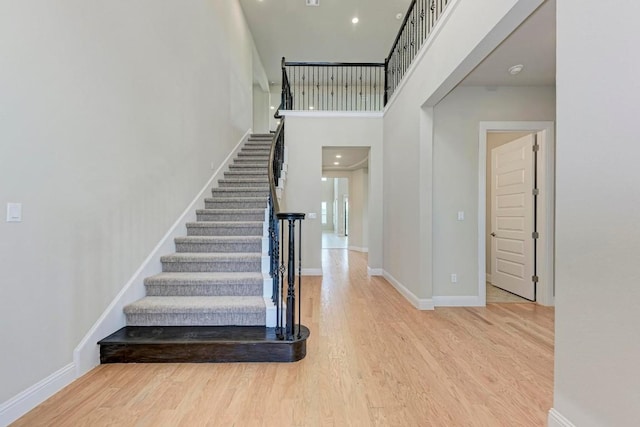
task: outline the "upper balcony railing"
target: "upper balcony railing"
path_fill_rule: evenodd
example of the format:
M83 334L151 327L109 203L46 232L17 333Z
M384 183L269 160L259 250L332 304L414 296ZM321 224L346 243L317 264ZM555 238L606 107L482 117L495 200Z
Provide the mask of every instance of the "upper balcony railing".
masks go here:
M284 62L293 99L293 110L353 111L380 111L384 105L384 63L336 63L314 62Z
M320 62L287 62L282 58L283 73L281 110L361 111L381 111L396 90L415 57L447 7L454 0L412 0L389 54L383 63L342 63Z
M386 99L388 100L396 90L410 65L422 46L424 42L431 33L446 7L453 0L413 0L410 5L397 36L393 44L389 54L385 61L386 81Z

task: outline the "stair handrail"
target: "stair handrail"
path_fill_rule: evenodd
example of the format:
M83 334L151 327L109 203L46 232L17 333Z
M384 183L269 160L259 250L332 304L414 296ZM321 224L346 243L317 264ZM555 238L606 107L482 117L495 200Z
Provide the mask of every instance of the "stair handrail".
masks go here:
M269 239L270 273L272 280L272 300L276 307L276 335L281 339L290 341L300 339L303 328L301 321L301 263L302 221L305 217L304 213L281 212L278 197L278 190L282 174L285 157L284 139L285 135L285 118L279 114L281 108L288 109L292 104L292 98L285 67L285 61L282 57L283 85L281 103L274 116L281 120L273 137L270 151L268 167L269 183ZM298 289L296 293L296 223L298 223L298 255L297 264ZM287 224L286 266L284 248L285 236L285 220ZM285 271L287 275L287 281L286 298L284 294L284 283ZM298 322L296 330L296 298L297 300L297 316Z

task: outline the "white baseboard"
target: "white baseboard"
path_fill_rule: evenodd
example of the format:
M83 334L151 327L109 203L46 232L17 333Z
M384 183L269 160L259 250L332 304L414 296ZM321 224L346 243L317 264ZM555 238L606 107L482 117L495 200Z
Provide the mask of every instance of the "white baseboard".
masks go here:
M383 269L379 268L375 268L367 267L367 271L369 276L383 276L384 274L384 273Z
M433 296L433 302L436 307L482 307L486 305L482 298L475 296Z
M550 408L548 415L548 427L576 427L576 426L556 410L554 408Z
M420 310L433 310L434 308L433 300L431 299L419 298L412 292L403 285L391 275L387 272L383 270L383 275L386 280L402 295L416 308Z
M73 358L76 369L76 376L80 377L99 364L99 348L96 342L112 333L125 326L125 316L123 310L124 306L144 296L145 292L143 282L144 278L160 273L161 269L160 257L164 255L175 251L174 238L184 235L187 222L196 221L196 208L204 205L204 199L210 196L210 191L215 181L223 177L224 172L252 131L248 130L230 153L222 162L212 176L163 237L120 291L74 350Z
M304 276L322 276L323 274L322 269L320 268L302 268L301 271L301 275Z
M76 368L74 363L70 363L12 398L0 404L0 426L7 426L56 393L68 385L76 379Z
M359 252L368 253L368 248L366 247L348 246L348 250L358 251Z

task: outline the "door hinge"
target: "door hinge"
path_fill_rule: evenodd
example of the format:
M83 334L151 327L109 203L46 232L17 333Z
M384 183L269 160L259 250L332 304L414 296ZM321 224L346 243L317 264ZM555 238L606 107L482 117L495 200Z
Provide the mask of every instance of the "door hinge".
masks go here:
M535 196L539 195L539 189L535 188L532 190L532 194Z
M540 148L539 144L536 143L536 145L535 143L532 147L534 152L538 152Z
M534 239L538 239L539 237L539 233L537 232L533 232L532 234L532 238Z
M539 279L537 275L533 275L532 277L532 281L535 283L536 283L540 280Z

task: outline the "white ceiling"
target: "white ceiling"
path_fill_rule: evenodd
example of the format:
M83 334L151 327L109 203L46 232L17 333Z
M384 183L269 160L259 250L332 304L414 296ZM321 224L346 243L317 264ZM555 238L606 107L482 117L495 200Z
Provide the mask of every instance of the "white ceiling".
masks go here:
M307 7L304 0L239 0L244 12L269 80L279 85L281 79L280 60L283 55L289 61L338 62L383 62L395 38L401 22L394 15L406 12L411 0L320 0L319 7ZM463 85L487 86L522 85L555 85L555 0L548 0L524 23L463 81ZM507 71L509 67L516 64L523 64L526 68L517 76L511 76ZM357 15L360 23L353 25L350 20Z
M350 171L364 168L368 168L368 163L369 147L323 147L322 152L322 167L323 171ZM339 163L339 165L334 165L335 161ZM342 156L339 158L335 156Z
M400 27L401 20L396 19L396 14L406 12L411 0L319 0L319 6L315 7L306 6L305 0L239 0L251 31L269 80L279 84L281 79L280 61L283 56L289 61L328 62L383 62L388 53ZM351 21L354 16L359 17L359 22L353 25Z
M465 79L461 84L467 86L550 86L555 85L556 33L555 5L556 0L548 0L537 10L478 66ZM512 66L519 64L525 65L523 71L515 76L509 74L508 69Z

